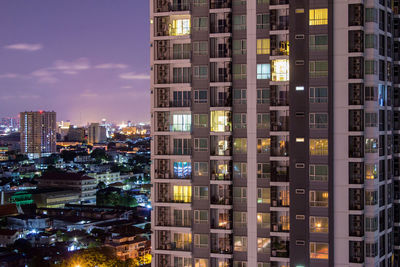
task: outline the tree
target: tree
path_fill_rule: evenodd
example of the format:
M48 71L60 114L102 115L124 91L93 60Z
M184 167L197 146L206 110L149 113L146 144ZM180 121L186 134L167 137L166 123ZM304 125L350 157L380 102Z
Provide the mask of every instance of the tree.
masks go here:
M107 266L123 267L125 266L124 262L120 261L114 256L112 252L109 251L105 248L89 248L91 249L81 250L75 253L69 258L63 261L60 265L62 267L74 267L78 266L83 267L91 267L95 266L100 267L109 267Z
M105 183L101 181L100 181L97 186L97 189L105 189L107 187Z

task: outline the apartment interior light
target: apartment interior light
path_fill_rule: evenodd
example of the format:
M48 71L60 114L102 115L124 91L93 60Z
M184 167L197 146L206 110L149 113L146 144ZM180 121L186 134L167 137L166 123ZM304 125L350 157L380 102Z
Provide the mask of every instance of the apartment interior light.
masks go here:
M296 91L304 91L304 86L296 86Z

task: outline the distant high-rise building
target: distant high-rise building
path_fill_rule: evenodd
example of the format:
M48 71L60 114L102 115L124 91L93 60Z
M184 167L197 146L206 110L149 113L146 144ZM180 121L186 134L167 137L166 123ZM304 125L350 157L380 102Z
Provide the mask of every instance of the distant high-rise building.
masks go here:
M70 126L68 132L66 136L66 140L68 141L72 141L83 142L85 137L85 128L81 127L76 127Z
M98 123L91 123L88 129L88 142L89 144L100 143L105 142L107 139L106 132L106 128Z
M400 147L400 74L400 0L151 0L150 5L152 128L152 230L153 266L261 267L356 266L400 266Z
M21 148L21 152L27 155L31 158L35 158L49 155L56 152L56 113L53 111L50 112L46 111L32 111L28 112L21 112L20 115Z

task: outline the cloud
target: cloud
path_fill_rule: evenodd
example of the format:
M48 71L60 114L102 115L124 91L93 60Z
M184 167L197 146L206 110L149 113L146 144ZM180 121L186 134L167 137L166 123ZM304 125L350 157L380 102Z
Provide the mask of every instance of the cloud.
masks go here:
M71 62L70 62L59 60L54 63L54 65L53 69L61 71L66 74L75 74L79 71L86 70L91 68L89 60L86 58L80 58L76 60Z
M100 96L96 93L90 90L84 90L86 91L82 91L84 92L80 94L80 97L84 97L91 98Z
M13 44L5 46L3 47L6 49L12 50L16 50L32 52L37 51L42 49L44 47L40 44L34 44L20 43L16 43L18 44Z
M20 78L21 76L21 75L13 73L7 73L3 74L0 74L0 79L11 79Z
M121 89L130 89L134 87L131 86L122 86Z
M119 63L104 63L106 64L101 64L94 67L97 69L125 69L129 66L128 65Z
M40 83L47 83L52 84L50 83L55 83L59 80L55 77L54 76L55 74L47 69L40 69L31 73L31 76L38 79L36 80Z
M132 72L128 73L123 73L119 75L120 78L126 80L146 80L150 79L150 75L146 74L136 74Z

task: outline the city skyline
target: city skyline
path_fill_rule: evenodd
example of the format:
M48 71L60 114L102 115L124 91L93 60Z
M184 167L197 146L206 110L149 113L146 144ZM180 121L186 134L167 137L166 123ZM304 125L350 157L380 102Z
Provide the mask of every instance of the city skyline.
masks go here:
M150 120L149 90L148 15L148 3L124 0L112 4L108 1L88 1L84 3L80 1L57 2L36 0L31 2L19 1L1 1L0 6L1 25L0 32L2 38L0 42L0 66L0 117L12 117L24 110L56 110L58 120L69 120L73 123L81 125L106 119L110 121L119 121L146 122Z

